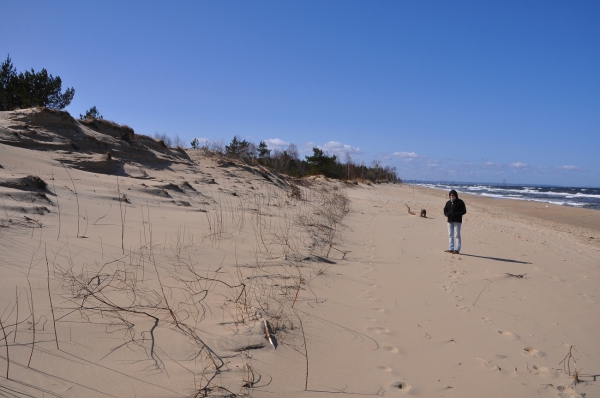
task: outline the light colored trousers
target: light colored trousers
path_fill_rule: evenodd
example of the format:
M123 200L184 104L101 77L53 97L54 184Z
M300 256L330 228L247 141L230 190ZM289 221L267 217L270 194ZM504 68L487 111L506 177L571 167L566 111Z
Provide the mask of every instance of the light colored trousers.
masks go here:
M449 251L453 251L455 250L460 252L461 248L461 223L455 222L448 222L449 247Z

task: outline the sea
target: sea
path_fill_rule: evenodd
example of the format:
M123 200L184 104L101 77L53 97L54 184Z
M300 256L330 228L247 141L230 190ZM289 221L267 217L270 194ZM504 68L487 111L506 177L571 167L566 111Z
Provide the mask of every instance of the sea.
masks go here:
M452 189L456 189L460 197L460 192L483 196L505 199L531 201L583 208L600 210L600 188L560 187L555 186L531 185L502 185L475 183L419 182L408 182L411 184L448 191Z

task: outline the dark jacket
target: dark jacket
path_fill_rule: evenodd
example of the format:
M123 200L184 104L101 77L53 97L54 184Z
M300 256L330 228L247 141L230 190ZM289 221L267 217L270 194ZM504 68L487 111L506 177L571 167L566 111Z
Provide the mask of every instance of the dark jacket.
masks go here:
M462 215L467 213L465 204L462 200L458 198L458 194L454 189L449 192L455 194L455 201L448 200L444 208L444 214L447 218L447 222L455 222L462 223Z

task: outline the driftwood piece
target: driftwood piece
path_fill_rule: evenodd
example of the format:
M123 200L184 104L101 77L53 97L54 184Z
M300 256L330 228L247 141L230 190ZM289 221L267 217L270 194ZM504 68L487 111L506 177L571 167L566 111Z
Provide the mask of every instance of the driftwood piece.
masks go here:
M415 215L417 214L411 211L409 206L405 203L406 208L407 206L408 212L410 215Z

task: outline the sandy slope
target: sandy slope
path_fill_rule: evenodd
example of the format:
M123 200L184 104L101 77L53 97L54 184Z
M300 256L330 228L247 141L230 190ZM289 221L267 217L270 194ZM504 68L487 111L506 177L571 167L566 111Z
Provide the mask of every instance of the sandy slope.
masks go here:
M0 392L6 396L112 397L243 396L265 397L380 396L467 397L598 396L598 299L600 244L600 212L538 204L464 196L469 212L464 218L462 255L448 255L445 219L441 214L446 192L404 186L347 185L318 179L300 188L303 201L291 197L293 184L258 168L165 148L150 138L130 135L126 128L109 124L82 124L62 113L27 110L0 113L0 189L2 200L0 236L0 316L6 335L0 334ZM571 374L576 364L583 382L575 385L560 364L572 345ZM273 349L263 334L265 317L274 333L277 349ZM414 210L427 209L429 219L407 214L405 203ZM41 190L26 176L37 175L50 185Z

